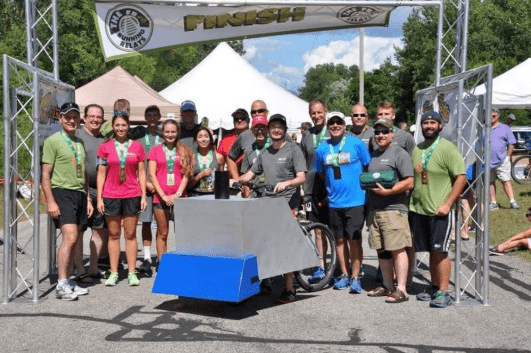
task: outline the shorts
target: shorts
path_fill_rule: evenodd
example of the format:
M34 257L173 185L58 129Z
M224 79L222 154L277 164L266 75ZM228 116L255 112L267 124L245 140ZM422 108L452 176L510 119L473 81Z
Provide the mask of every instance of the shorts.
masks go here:
M146 195L147 205L145 210L141 213L139 217L138 222L147 223L151 223L153 219L153 212L152 208L153 202L153 194L147 191Z
M356 206L349 208L329 209L329 226L336 239L339 238L345 238L349 240L361 240L362 230L364 223L364 206Z
M153 203L153 210L157 209L164 210L169 210L169 219L170 221L174 221L174 206L169 206L162 203Z
M496 178L503 182L511 180L511 162L509 157L508 156L504 159L503 163L496 167L490 169L490 178L491 182L495 182Z
M84 232L87 228L96 229L102 229L107 228L105 216L100 214L97 209L97 196L96 189L90 188L90 194L92 201L93 211L92 216L88 219L87 223L82 229Z
M318 201L316 195L311 195L311 211L307 212L307 219L313 222L318 222L327 225L329 224L329 210L328 203L325 201L321 207L318 206Z
M133 198L116 199L108 198L103 198L105 209L105 216L136 215L140 213L140 205L141 197L135 197Z
M59 207L60 213L58 219L54 219L56 228L59 228L61 224L75 224L83 226L87 223L87 197L85 193L80 191L66 189L56 188L52 190L55 201Z
M409 212L409 221L411 229L415 251L420 252L434 252L447 253L450 245L451 239L452 229L454 226L455 214L455 210L451 210L448 215L443 217L422 215L414 212Z
M401 249L412 246L412 238L408 220L408 215L404 212L396 210L373 210L368 212L367 223L369 230L369 244L371 249L392 251Z

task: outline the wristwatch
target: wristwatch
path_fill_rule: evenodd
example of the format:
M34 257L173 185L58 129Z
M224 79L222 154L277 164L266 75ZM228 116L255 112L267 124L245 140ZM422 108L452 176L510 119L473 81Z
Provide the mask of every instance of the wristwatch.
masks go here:
M177 197L181 197L182 196L182 192L177 192Z

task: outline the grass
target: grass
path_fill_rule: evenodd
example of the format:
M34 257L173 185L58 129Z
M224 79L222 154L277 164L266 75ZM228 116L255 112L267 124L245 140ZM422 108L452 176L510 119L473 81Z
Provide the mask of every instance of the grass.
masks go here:
M500 205L500 209L495 211L490 212L490 245L498 245L511 237L531 227L531 223L528 222L525 216L528 208L531 207L531 189L530 185L521 185L511 181L514 190L515 198L521 207L518 211L510 208L509 201L504 191L501 183L497 180L496 187L497 185L496 196L497 200ZM515 255L531 262L531 251L527 250L518 250L510 253L511 255Z

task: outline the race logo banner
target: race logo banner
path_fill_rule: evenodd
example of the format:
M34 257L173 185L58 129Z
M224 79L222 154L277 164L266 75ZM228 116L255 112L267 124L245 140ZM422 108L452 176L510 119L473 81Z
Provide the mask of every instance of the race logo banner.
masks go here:
M281 7L270 5L236 6L175 6L168 4L155 5L135 4L124 2L95 2L96 18L101 41L106 59L110 60L143 51L214 40L247 38L271 35L357 27L388 26L390 13L396 7L390 6L292 6Z

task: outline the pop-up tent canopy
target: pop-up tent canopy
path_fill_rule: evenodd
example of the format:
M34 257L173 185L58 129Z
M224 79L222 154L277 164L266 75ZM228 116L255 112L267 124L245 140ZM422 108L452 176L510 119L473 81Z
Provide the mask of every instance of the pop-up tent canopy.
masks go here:
M105 111L105 120L112 118L114 102L118 99L127 99L131 105L131 113L130 120L133 122L143 122L145 108L150 105L157 105L161 111L162 118L172 117L176 118L180 116L180 110L179 105L171 103L162 97L154 90L137 76L133 76L126 71L122 67L118 66L105 74L75 90L76 97L76 101L82 110L87 105L93 103L101 105Z
M503 109L531 109L531 58L528 59L506 72L500 75L492 80L492 108ZM476 88L474 93L479 94L485 94L485 85L481 85Z
M233 128L233 119L231 115L237 108L244 108L249 112L251 105L254 100L260 99L264 101L271 115L278 113L282 114L286 117L289 128L297 128L305 121L310 121L308 110L308 103L268 80L264 76L237 53L227 44L223 42L218 45L214 51L183 77L160 92L161 96L170 101L179 104L185 100L191 100L195 102L199 118L207 117L212 128L220 127L227 129Z

